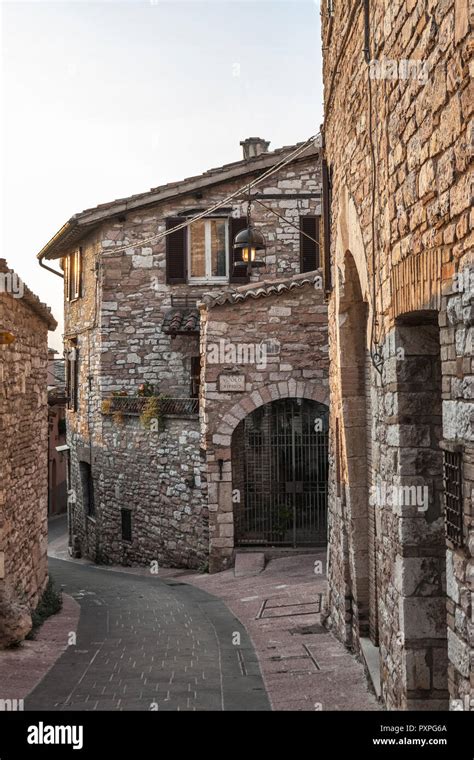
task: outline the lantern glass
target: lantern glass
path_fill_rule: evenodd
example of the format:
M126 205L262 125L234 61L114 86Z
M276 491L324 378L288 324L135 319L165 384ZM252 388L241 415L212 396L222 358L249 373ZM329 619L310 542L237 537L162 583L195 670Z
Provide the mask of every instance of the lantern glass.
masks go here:
M248 263L250 259L251 262L255 261L256 257L256 248L252 247L246 247L242 249L242 260L247 263Z

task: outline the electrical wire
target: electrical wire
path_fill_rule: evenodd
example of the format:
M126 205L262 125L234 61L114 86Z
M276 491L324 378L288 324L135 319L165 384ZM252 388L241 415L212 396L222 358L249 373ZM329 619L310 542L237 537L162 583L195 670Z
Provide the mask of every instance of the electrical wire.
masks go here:
M169 235L188 227L193 223L207 216L227 204L232 200L241 195L246 190L248 191L296 159L306 151L317 139L318 135L314 135L284 159L255 179L241 187L225 198L203 211L171 229L156 234L149 238L135 242L131 242L125 245L102 252L102 256L114 255L133 248L140 247L151 243L155 243Z

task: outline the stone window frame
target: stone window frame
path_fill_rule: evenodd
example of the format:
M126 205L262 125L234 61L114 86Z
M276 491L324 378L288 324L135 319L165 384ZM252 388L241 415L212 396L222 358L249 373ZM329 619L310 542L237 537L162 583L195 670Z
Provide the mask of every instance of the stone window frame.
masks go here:
M217 276L207 275L204 277L194 277L191 275L192 269L191 251L192 245L192 229L193 225L190 225L186 243L186 250L188 273L188 284L207 284L211 283L222 284L228 283L230 275L229 268L230 232L230 220L228 216L222 216L212 215L214 216L204 217L201 221L205 222L205 253L206 271L210 271L211 267L211 247L210 242L211 238L208 230L210 230L210 222L216 220L225 222L225 264L226 272L225 276Z

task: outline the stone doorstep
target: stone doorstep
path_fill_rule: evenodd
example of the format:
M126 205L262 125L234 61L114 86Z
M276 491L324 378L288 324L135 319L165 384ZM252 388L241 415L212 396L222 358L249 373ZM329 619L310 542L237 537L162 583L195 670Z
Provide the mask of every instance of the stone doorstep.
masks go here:
M254 551L252 552L236 552L235 557L234 573L235 577L246 577L258 575L265 569L265 553L260 551Z
M381 675L380 666L379 647L376 647L368 637L359 637L360 645L366 668L378 699L381 699Z

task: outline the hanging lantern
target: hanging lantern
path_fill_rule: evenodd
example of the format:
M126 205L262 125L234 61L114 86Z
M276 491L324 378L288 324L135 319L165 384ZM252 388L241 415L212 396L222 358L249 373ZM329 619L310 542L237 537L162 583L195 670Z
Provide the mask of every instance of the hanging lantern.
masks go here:
M258 252L266 252L266 243L265 238L261 231L253 226L251 220L251 202L249 198L247 213L247 227L236 235L233 247L235 251L241 251L241 260L235 262L235 267L247 267L249 275L252 268L259 268L265 266L265 262L257 258Z

